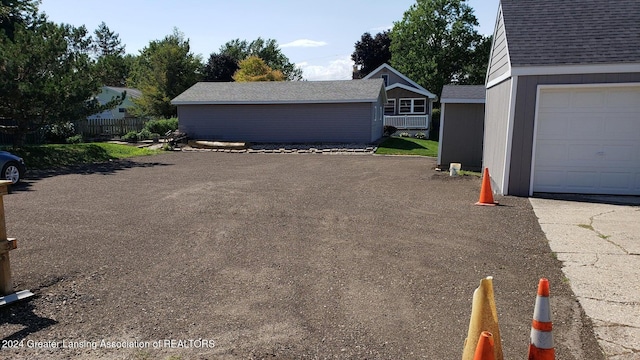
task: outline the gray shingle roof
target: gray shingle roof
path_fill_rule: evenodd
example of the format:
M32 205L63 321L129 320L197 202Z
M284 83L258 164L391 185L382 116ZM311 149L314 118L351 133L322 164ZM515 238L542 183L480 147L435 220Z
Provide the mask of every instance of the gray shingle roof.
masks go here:
M501 0L510 58L513 66L565 65L631 63L640 63L640 0L617 0L613 1L599 0Z
M444 85L442 91L441 102L447 102L447 100L455 99L456 100L485 100L486 94L486 89L484 85Z
M172 104L176 105L197 104L257 104L280 103L325 103L348 102L376 102L383 88L383 79L371 79L369 80L323 81L269 82L248 82L244 83L230 82L199 82L172 100Z

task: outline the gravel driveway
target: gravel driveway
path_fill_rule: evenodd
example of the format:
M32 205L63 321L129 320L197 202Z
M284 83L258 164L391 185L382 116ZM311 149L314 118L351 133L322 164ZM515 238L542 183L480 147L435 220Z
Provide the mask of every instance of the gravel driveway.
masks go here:
M1 358L217 359L460 359L468 325L472 294L482 277L493 275L505 359L526 358L535 297L539 277L550 278L557 359L602 359L588 319L584 315L549 248L527 198L503 197L499 207L476 207L481 181L474 177L452 177L434 171L435 161L429 158L302 154L237 154L202 152L182 152L82 168L55 174L42 174L5 197L8 234L18 239L18 249L10 253L16 290L31 289L37 296L29 301L0 309L0 337L17 347L0 349Z

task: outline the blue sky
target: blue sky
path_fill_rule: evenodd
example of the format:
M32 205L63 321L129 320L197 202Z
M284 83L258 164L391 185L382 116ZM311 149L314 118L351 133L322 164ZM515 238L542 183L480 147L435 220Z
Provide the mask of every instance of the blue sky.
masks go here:
M331 80L350 79L352 66L350 56L356 43L366 31L374 34L392 26L394 22L399 21L415 0L245 0L228 1L214 0L111 0L107 1L87 0L43 0L40 9L48 15L50 20L79 26L84 25L93 32L103 20L112 31L118 33L128 53L136 54L152 40L162 39L176 27L189 39L193 53L200 54L205 62L212 52L217 52L224 43L237 38L251 41L258 37L276 39L284 54L303 69L303 76L309 80ZM492 33L499 0L469 0L468 4L473 8L480 24L478 31L488 36Z

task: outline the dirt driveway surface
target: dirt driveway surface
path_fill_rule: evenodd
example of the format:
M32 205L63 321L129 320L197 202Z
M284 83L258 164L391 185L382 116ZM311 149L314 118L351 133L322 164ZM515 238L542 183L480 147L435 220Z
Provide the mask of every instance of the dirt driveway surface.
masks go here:
M31 289L37 296L29 301L0 309L0 335L4 343L19 346L0 350L0 358L215 359L460 359L468 325L472 293L484 276L493 275L505 359L526 359L536 289L540 277L550 278L557 359L602 359L589 322L585 317L548 246L527 198L504 197L499 207L476 207L481 181L474 177L452 178L434 171L435 160L426 158L337 155L192 153L166 154L42 176L5 197L8 234L18 239L19 248L10 253L16 290Z

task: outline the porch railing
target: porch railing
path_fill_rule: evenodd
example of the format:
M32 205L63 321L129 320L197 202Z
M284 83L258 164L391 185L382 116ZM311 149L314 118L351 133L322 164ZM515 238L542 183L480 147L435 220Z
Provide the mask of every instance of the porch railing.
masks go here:
M429 115L402 115L398 116L384 116L384 125L388 125L393 126L399 129L423 129L425 130L429 128Z

